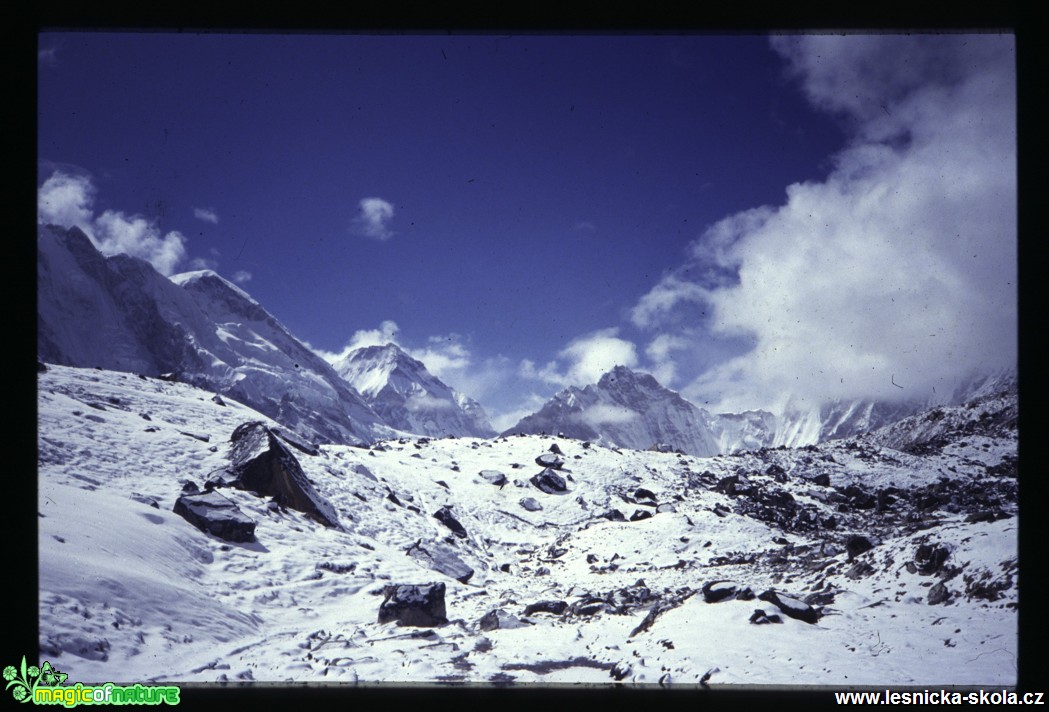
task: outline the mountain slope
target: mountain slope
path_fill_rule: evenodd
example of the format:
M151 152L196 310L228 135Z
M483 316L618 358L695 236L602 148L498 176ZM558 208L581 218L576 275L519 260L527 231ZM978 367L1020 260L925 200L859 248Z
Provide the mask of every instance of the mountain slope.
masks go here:
M38 358L45 362L128 371L154 376L172 372L175 378L235 398L312 439L324 442L361 443L393 432L350 386L246 293L209 270L165 278L145 262L125 255L102 256L78 228L38 227Z
M171 510L189 480L199 486L231 461L230 433L246 420L272 422L238 403L219 405L206 390L131 374L55 366L38 375L38 470L39 631L41 656L74 681L409 683L582 683L730 688L735 685L920 686L961 685L990 688L1015 684L1018 640L1017 480L1015 470L1015 398L984 403L971 422L995 425L966 434L961 415L935 454L906 453L855 437L800 449L778 449L709 458L608 448L571 439L529 435L478 442L471 439L389 440L365 449L330 444L295 456L315 489L335 510L341 527L328 527L267 497L227 487L216 488L256 524L254 543L227 542L196 528ZM378 621L378 611L391 585L444 583L448 623L427 628ZM533 461L556 444L563 455L567 494L547 494L529 479L542 468ZM431 553L473 570L466 583L441 571ZM457 536L438 512L450 513L465 535Z
M496 434L480 404L452 389L430 373L421 362L413 358L393 343L357 349L331 364L336 372L357 390L386 423L405 432L434 437L455 436L491 437Z

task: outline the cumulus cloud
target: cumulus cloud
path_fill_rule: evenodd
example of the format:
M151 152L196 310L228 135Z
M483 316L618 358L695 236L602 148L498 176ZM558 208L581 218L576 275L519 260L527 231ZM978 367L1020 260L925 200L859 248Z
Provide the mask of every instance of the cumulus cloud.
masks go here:
M186 256L185 237L177 231L162 233L155 221L139 216L129 216L120 211L108 210L94 218L92 208L96 191L89 177L56 171L38 189L38 221L69 227L76 226L83 230L102 253L108 255L123 253L146 260L167 277L174 273L176 267Z
M518 372L521 377L538 380L561 387L576 385L580 386L597 382L602 375L617 365L633 367L639 363L634 343L619 337L619 328L608 328L577 337L558 353L558 358L537 369L535 363L527 359L521 361Z
M251 280L253 276L251 272L244 270L239 270L234 273L232 277L233 281L239 284L243 284Z
M90 229L93 214L92 207L96 191L94 186L88 177L80 175L73 175L60 171L55 171L38 190L38 221L44 224L54 224L66 227L78 226L86 232Z
M669 317L710 312L703 338L750 337L756 346L706 372L682 391L695 400L713 400L725 407L777 407L789 394L816 402L839 397L895 398L928 395L937 385L945 389L974 369L1015 365L1017 329L1015 69L1011 36L924 36L782 36L772 42L814 105L837 114L849 123L851 139L824 181L789 185L785 204L732 215L712 226L692 247L688 267L693 273L713 269L729 279L686 283L684 268L666 277L630 312L636 326L658 330ZM648 355L657 361L671 342L662 342Z
M394 209L392 204L380 198L365 198L360 201L358 214L353 223L353 228L356 233L366 237L382 241L390 239L395 233L390 230L388 226L394 215Z
M195 217L200 220L214 224L219 223L219 218L216 212L212 209L200 208L194 208L193 211Z

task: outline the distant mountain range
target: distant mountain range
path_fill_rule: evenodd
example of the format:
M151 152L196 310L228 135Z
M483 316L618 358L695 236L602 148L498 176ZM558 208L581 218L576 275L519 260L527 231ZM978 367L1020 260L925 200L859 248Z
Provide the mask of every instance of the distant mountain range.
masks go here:
M319 443L361 444L403 435L492 437L496 434L481 404L447 386L396 344L363 347L330 364L305 345L247 293L209 269L164 277L145 261L125 255L103 256L80 229L38 226L38 358L44 362L170 377L235 399ZM932 405L954 404L1016 386L1015 370L976 377L936 404L928 400L897 403L864 400L838 401L810 407L788 406L783 415L762 411L713 415L660 384L651 376L618 365L593 384L564 389L505 433L555 433L621 448L678 450L690 455L707 456L765 447L800 446L863 433L895 422Z

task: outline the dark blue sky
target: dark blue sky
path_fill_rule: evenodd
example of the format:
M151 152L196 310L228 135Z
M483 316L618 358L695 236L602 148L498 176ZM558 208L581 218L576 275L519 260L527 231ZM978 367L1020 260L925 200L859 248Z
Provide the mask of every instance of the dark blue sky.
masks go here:
M407 348L466 360L444 368L452 385L478 390L502 413L522 392L549 396L557 378L539 379L527 389L509 377L525 359L539 367L566 358L573 341L599 332L637 345L636 365L644 369L646 336L630 313L642 297L691 258L690 246L715 222L746 209L786 204L789 184L825 181L851 130L840 118L814 108L766 36L383 36L47 33L39 36L39 186L58 172L87 179L94 217L112 211L128 220L140 215L158 239L175 230L185 238L173 272L208 266L240 284L298 336L316 348L337 353L358 333L395 321L398 341ZM709 343L713 361L739 349L740 340ZM703 370L702 343L695 342L690 377ZM362 200L378 198L370 222L362 213Z

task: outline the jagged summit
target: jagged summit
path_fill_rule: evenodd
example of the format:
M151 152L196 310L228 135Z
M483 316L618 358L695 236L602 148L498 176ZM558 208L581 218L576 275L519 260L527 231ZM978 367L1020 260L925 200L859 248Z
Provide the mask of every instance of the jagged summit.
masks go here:
M526 433L530 434L563 432L566 436L634 449L645 449L657 444L666 445L689 454L704 456L716 454L719 450L716 436L710 427L711 416L676 393L664 387L653 377L619 365L602 375L598 382L582 388L573 386L560 391L537 412L521 420L507 434Z
M394 343L358 348L332 364L337 373L358 391L378 414L391 426L404 431L433 437L454 436L490 437L495 433L482 407L475 401L455 391L429 372L423 363L411 356Z

